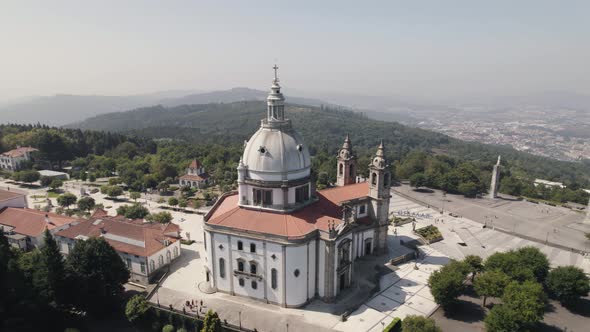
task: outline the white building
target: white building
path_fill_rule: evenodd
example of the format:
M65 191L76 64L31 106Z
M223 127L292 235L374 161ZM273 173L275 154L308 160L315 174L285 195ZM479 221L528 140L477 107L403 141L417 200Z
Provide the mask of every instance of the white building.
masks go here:
M82 222L68 229L56 233L55 238L62 253L66 256L73 248L76 241L82 241L92 237L103 237L118 253L129 269L130 273L130 280L145 285L161 270L166 268L181 254L179 228L176 224L145 223L141 220L129 220L121 216L113 217L107 216L105 212L99 215L95 214L91 219Z
M381 143L369 167L370 177L368 182L356 183L356 165L351 143L348 137L338 155L337 187L316 192L311 182L311 161L309 151L302 138L292 127L290 120L285 118L284 98L281 92L275 66L275 76L267 101L267 117L261 121L260 128L247 143L238 167L238 192L224 194L205 217L206 277L210 287L218 291L251 298L288 307L300 307L316 297L330 303L344 289L354 284L353 275L357 258L386 251L386 242L391 179Z
M0 169L7 171L15 171L19 170L22 163L26 161L30 161L32 152L38 151L37 149L30 147L16 147L18 148L0 154Z
M209 177L200 161L196 159L193 159L186 169L185 174L179 178L179 186L187 186L197 188L201 188L208 183Z
M40 177L47 177L54 178L62 180L69 180L69 175L68 173L50 170L39 170Z
M560 182L556 182L540 179L535 179L533 185L536 187L540 185L542 185L546 187L558 187L562 189L567 187L562 183Z

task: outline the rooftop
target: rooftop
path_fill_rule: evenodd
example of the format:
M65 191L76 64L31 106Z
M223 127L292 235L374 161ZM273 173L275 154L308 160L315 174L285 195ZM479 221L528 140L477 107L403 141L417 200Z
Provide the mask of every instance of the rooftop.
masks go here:
M82 222L74 226L56 233L56 235L72 239L77 239L95 237L103 237L117 251L144 257L148 257L166 247L165 242L167 240L172 243L178 240L179 226L174 224L146 223L135 220L128 220L123 217L117 216L113 217L107 216L102 216L96 219L97 213L91 219Z
M342 223L342 202L365 197L368 195L368 183L365 182L317 191L318 201L300 210L286 214L239 207L237 193L224 196L218 201L207 217L207 224L220 226L248 232L281 236L290 239L300 238L316 230L328 232L328 222L333 221L335 227ZM356 220L360 223L370 223L369 217Z
M79 219L60 215L53 213L48 213L32 209L8 207L0 210L0 225L4 225L14 227L13 232L29 236L36 237L42 234L46 227L50 230L61 226L79 221Z
M16 198L25 196L25 194L13 191L9 191L3 190L0 189L0 202Z
M20 147L15 149L2 153L3 156L12 157L21 157L25 155L25 154L29 152L38 151L38 149L30 147Z
M181 180L195 181L197 182L204 181L208 178L208 174L207 173L203 173L199 175L192 175L190 174L184 175L178 178Z

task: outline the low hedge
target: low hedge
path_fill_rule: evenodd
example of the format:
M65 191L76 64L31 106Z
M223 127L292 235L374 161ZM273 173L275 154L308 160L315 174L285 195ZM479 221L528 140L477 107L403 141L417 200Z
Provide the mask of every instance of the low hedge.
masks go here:
M400 332L401 330L402 321L400 318L396 317L395 317L392 322L388 325L387 325L383 331L384 332Z

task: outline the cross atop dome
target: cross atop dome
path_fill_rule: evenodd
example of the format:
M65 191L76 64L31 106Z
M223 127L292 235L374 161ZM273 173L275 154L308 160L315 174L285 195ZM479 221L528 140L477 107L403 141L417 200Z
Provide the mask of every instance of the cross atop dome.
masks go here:
M272 67L274 70L274 80L277 81L278 81L278 76L277 72L279 68L276 64Z

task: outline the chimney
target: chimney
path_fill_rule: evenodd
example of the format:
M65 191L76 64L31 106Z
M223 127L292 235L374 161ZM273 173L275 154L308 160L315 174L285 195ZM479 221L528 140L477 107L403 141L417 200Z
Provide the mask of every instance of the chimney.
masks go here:
M101 234L102 235L106 234L106 229L105 231L104 226L100 226L100 230Z

